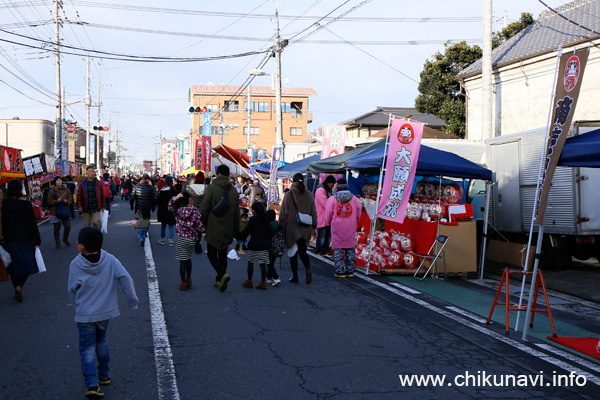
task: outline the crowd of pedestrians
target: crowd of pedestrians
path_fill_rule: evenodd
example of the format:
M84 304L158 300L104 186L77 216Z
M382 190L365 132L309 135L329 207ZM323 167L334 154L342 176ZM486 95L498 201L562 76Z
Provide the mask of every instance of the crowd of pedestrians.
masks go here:
M159 245L175 246L174 257L179 262L180 290L184 291L192 288L192 254L203 254L202 239L206 240L207 258L215 272L214 285L222 292L227 290L231 277L227 271L229 246L237 239L236 250L248 250L246 279L241 281L243 287L266 290L269 284L277 287L282 281L275 267L276 259L288 254L291 268L290 283L300 283L298 257L304 266L304 282L311 285L313 278L307 248L316 233L316 256L330 254L330 244L333 248L336 277L352 277L354 272L356 227L361 211L360 202L349 192L345 179L337 180L329 175L313 194L306 186L303 174L294 175L291 185L280 202L278 219L275 209L267 209L266 193L259 179L247 180L240 176L233 178L227 165L220 165L211 179L201 174L177 180L170 176L153 179L146 173L140 177L102 175L98 180L94 166L87 167L86 176L77 185L69 178L56 178L46 194L56 247L70 246L71 219L76 207L83 219L84 228L78 233L77 248L80 254L71 262L68 289L75 305L82 369L89 399L104 396L99 386L110 384L109 357L106 335L109 320L119 314L116 295L119 284L125 294L129 306L136 309L138 302L131 278L119 260L102 249L103 236L100 230L100 212L109 211L116 196L127 202L134 213L136 231L140 246L145 247L153 213L157 209L156 219L161 225ZM39 271L34 252L42 244L32 204L24 198L25 191L20 181L13 180L8 183L6 192L0 198L0 236L4 247L13 259L7 270L14 288L14 300L23 302L23 288L29 276ZM254 285L254 264L260 267L260 280ZM240 207L240 197L248 196L247 209Z

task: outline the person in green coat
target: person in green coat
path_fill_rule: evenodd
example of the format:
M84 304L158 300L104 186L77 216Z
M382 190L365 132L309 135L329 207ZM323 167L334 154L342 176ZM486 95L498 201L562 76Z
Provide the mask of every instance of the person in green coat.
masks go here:
M221 165L216 169L217 177L206 187L204 197L201 207L202 222L206 228L207 255L210 262L217 274L215 286L219 288L221 292L225 291L230 278L227 272L227 257L228 247L232 242L234 238L234 233L239 227L240 220L239 207L239 198L238 193L229 180L230 171L228 165ZM229 207L223 215L219 216L212 212L213 208L219 203L224 194L225 190L228 190Z

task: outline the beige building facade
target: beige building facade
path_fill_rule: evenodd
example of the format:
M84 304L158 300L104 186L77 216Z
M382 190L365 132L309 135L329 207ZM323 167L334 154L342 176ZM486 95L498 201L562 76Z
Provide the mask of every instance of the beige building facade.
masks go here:
M247 135L248 127L248 97L250 97L250 147L256 150L264 150L270 154L276 143L276 100L275 91L269 87L255 86L246 87L230 86L193 85L190 89L189 96L190 106L195 107L206 108L212 111L212 141L213 147L221 143L238 150L245 152L248 147ZM295 143L307 141L308 125L312 120L312 114L309 110L309 97L316 97L315 91L310 88L282 88L282 111L283 139L284 143ZM192 135L194 139L198 138L202 123L202 114L191 114L192 130Z

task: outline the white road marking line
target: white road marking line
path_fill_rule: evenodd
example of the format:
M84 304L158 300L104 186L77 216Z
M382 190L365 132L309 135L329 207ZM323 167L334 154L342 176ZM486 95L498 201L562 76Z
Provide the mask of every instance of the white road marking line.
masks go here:
M549 344L543 343L539 343L535 345L547 351L552 352L564 358L566 358L572 361L577 362L586 367L597 372L600 372L600 365L594 363L584 359L582 359L571 353L564 351L553 346Z
M452 306L446 306L445 308L455 312L469 318L474 320L477 322L482 323L486 323L487 319L483 318L478 315L472 313L458 307Z
M399 283L390 283L390 285L394 286L409 293L414 294L420 294L422 293L409 287L401 284Z
M486 335L496 339L526 353L543 360L560 368L566 371L574 371L580 375L584 375L588 381L600 386L600 377L582 370L580 368L539 351L520 342L495 332L482 326L433 305L425 301L403 292L384 283L379 282L359 273L354 276L385 289L406 299L422 306L430 310L445 316L455 321L478 331ZM568 359L582 366L588 366L589 361L580 358L569 354ZM332 262L321 257L320 260L333 265Z
M150 243L150 236L147 236L144 247L146 262L150 312L151 318L155 359L157 375L159 400L180 400L173 360L159 288L158 280L157 276Z

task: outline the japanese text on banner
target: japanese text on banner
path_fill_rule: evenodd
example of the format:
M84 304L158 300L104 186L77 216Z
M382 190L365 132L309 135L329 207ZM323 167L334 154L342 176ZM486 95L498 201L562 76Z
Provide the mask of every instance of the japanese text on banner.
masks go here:
M546 206L554 173L570 128L579 95L582 80L589 53L588 48L572 53L563 54L560 60L559 71L557 75L556 92L551 120L552 125L549 134L550 138L546 147L546 157L541 179L543 183L538 187L537 200L534 209L536 224L542 225Z
M377 216L384 219L403 223L412 188L417 166L423 129L423 124L396 119L392 123L390 128L386 167Z

